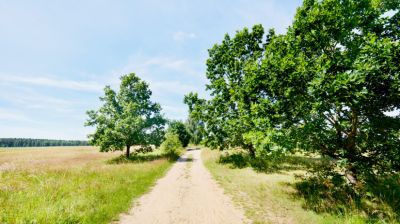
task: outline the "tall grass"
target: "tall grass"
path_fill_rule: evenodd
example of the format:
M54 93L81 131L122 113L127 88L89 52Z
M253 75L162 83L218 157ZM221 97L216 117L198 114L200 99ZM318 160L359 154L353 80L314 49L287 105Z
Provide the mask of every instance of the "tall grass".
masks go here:
M309 179L297 178L305 175L307 168L318 162L315 158L309 158L302 156L294 156L283 158L278 162L259 161L255 163L249 160L247 155L235 152L228 153L203 149L202 156L204 163L215 178L236 203L244 208L248 217L255 223L346 223L350 224L363 223L398 223L397 215L399 206L399 178L389 179L384 181L380 180L375 184L368 186L370 192L376 192L371 195L360 200L368 206L360 208L354 196L346 193L346 189L335 189L338 191L329 193L329 198L325 197L328 192L315 182L304 182ZM385 217L381 212L385 211ZM375 185L375 189L370 188Z
M50 161L60 158L55 155L50 157L45 162L33 167L29 165L30 160L21 161L12 169L0 170L0 223L107 223L118 218L119 213L129 210L133 199L148 191L158 178L163 176L173 162L163 158L157 158L151 161L113 164L107 162L112 157L100 159L96 158L92 161L93 157L84 156L80 159L86 159L87 163L82 164L69 161L65 167L55 167ZM79 157L87 151L77 152L70 159L80 161ZM57 154L48 150L48 153ZM30 153L21 151L21 153Z

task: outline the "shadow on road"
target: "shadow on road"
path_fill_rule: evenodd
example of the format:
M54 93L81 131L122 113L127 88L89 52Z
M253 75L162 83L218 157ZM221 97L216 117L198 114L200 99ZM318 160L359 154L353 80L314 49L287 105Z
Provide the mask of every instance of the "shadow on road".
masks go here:
M184 158L180 157L177 161L178 162L192 162L195 160L192 158Z

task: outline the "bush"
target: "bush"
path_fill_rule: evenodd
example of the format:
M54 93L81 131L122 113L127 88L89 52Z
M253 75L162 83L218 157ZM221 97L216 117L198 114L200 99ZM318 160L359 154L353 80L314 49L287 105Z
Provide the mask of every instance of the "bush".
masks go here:
M221 155L219 159L219 163L227 164L231 164L232 168L244 168L250 166L251 159L248 154L247 152L239 150L232 150L228 151L224 151Z
M144 145L134 151L135 154L140 153L149 153L153 151L153 148L151 146L147 145Z
M164 153L168 155L179 155L182 151L182 144L177 134L171 132L167 132L165 136L165 140L164 141L161 145L161 148Z
M304 199L304 207L319 212L335 213L345 215L353 213L356 211L360 212L370 221L367 223L399 223L400 219L400 175L392 175L376 177L372 175L354 184L350 182L344 173L339 173L331 167L336 164L326 159L317 165L305 176L299 176L300 181L296 183L297 194Z
M190 134L187 129L185 124L183 122L179 121L171 121L169 124L168 132L171 132L177 135L183 147L187 147L189 143L191 138Z

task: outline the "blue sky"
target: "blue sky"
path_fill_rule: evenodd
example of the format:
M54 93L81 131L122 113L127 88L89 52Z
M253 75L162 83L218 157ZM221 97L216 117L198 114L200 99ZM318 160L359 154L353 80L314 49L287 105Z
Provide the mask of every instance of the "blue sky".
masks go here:
M86 135L94 129L82 126L86 118L85 110L99 108L99 98L105 85L110 85L115 89L118 85L120 75L133 72L149 83L153 93L153 99L162 105L164 114L169 118L185 120L188 108L182 103L183 95L193 90L205 97L204 86L207 81L205 77L205 61L207 57L207 51L212 45L221 41L225 33L234 34L236 30L262 23L265 29L275 28L278 33L284 32L292 20L297 7L301 5L301 0L209 0L187 1L181 0L159 1L49 1L0 1L0 137L20 137L66 139L86 139Z

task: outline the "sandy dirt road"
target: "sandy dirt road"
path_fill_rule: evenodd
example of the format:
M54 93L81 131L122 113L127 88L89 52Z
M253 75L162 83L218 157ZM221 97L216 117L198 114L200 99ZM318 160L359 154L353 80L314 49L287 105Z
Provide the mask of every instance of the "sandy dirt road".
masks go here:
M217 224L227 223L231 224L240 223L248 223L242 210L235 207L230 199L217 184L203 164L201 160L201 151L198 149L192 149L182 156L165 176L159 180L151 192L141 197L134 205L128 214L122 214L119 223L124 224L129 224L138 223L142 224L165 223L197 223Z

